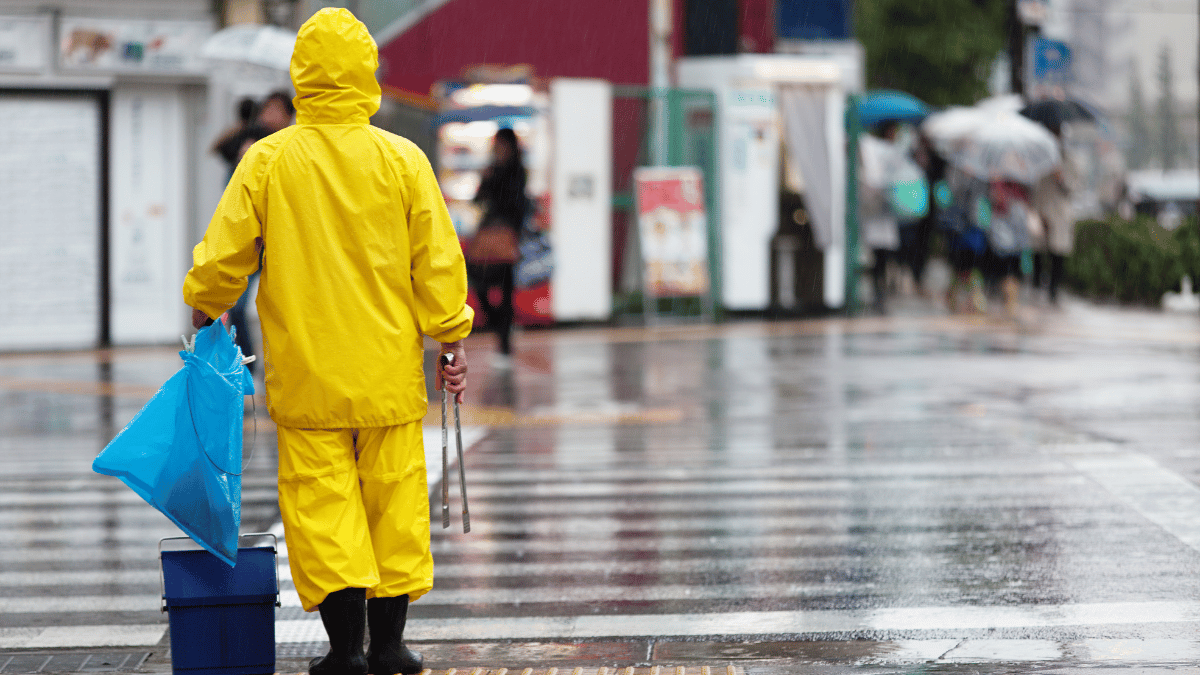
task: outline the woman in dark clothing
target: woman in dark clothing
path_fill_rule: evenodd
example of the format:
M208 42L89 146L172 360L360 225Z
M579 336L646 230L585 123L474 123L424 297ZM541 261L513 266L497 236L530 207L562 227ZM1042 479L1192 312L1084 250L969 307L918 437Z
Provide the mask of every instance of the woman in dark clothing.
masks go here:
M930 192L929 207L925 216L914 224L900 227L900 255L910 267L916 284L920 292L924 295L924 272L929 259L931 238L937 226L940 208L934 194L936 185L946 178L946 171L948 164L936 151L931 140L925 134L919 134L914 152L914 159L923 170Z
M484 171L475 201L483 207L484 213L479 230L468 247L467 256L469 280L489 325L498 332L500 353L507 355L511 353L510 335L514 318L513 297L514 284L513 271L519 256L518 244L520 232L526 216L526 171L523 165L517 138L512 129L504 128L496 133L493 143L493 161ZM499 305L492 305L488 296L489 290L495 287L501 288L502 298Z

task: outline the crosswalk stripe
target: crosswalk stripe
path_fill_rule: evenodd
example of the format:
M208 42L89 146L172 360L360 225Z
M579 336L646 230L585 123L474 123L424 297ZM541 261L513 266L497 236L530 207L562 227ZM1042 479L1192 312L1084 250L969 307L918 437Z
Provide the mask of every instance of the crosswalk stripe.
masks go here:
M849 547L869 542L873 548L888 549L925 546L924 536L915 540L911 532L881 532L868 535L839 532L809 532L792 534L710 535L698 533L694 535L680 534L668 537L628 537L605 542L605 550L611 554L642 554L646 556L708 550L716 546L730 553L751 557L771 549ZM436 540L431 549L443 562L452 562L460 557L477 557L481 555L516 554L529 555L594 553L596 549L595 537L565 537L554 541L540 540L492 540L481 542L465 538ZM926 536L936 537L948 547L967 541L985 539L980 533L938 532ZM999 528L986 532L990 535L1007 530Z
M0 649L38 649L80 647L108 647L153 646L160 642L166 631L166 625L161 624L146 625L56 626L36 628L0 628Z
M1022 628L1088 627L1133 624L1192 623L1200 622L1200 603L1162 601L1007 607L952 606L857 610L781 611L680 614L588 615L575 616L424 619L409 621L405 638L415 641L434 640L474 641L478 640L571 639L638 637L729 637L751 635L779 635L783 636L849 634L871 631L953 631ZM276 621L277 642L323 642L324 630L319 622L306 620Z
M158 570L95 570L91 571L72 571L0 572L0 587L11 587L26 588L38 586L75 586L98 585L129 585L151 583L157 584L159 577ZM0 607L5 600L0 598Z
M760 478L764 476L777 478L822 480L835 479L878 479L893 483L917 479L939 480L977 477L982 481L991 481L997 487L1008 487L996 483L996 477L1028 476L1054 480L1074 474L1065 463L1057 461L1033 461L1017 465L1010 462L989 462L973 461L969 463L957 462L899 464L892 462L850 467L789 465L779 466L728 466L648 467L643 464L615 465L610 461L593 468L530 468L526 470L489 469L473 481L482 484L523 484L585 479L591 481L650 482L654 483L683 480L721 480Z
M861 482L840 478L825 480L813 480L804 478L784 479L763 476L759 478L718 481L687 480L651 482L594 481L583 482L567 479L517 485L480 481L471 485L472 496L481 499L512 499L515 492L526 499L651 498L691 497L696 498L735 497L750 498L767 493L834 493L843 494L868 487ZM1028 483L999 486L983 477L975 484L962 480L948 492L950 497L960 494L979 495L983 486L991 486L994 496L1039 494L1039 487ZM875 491L886 490L908 492L939 480L932 478L923 482L883 482L869 486ZM1081 476L1052 476L1044 482L1059 485L1080 485L1086 482Z
M120 551L114 551L113 547L105 545L87 545L44 548L6 549L0 548L0 563L14 564L19 563L52 563L67 560L80 560L96 566L139 564L157 564L157 547L143 541L121 547Z
M72 556L75 547L92 548L103 546L126 549L126 547L143 548L151 539L155 544L162 538L183 536L181 531L162 515L157 522L152 520L144 524L124 524L112 527L104 525L60 527L46 527L43 531L0 528L0 547L10 546L53 547L60 549L63 556Z
M69 492L52 491L15 493L11 492L0 493L0 507L27 507L70 508L91 505L101 506L116 505L130 505L145 504L145 500L129 489L120 484L110 492L91 491ZM244 501L277 501L277 491L273 488L243 490L242 495Z
M842 530L849 526L882 530L907 526L930 531L931 525L923 521L914 521L915 513L893 511L885 513L844 514L834 523L825 515L744 515L687 517L675 515L660 517L649 515L622 518L589 516L559 517L548 515L543 518L530 517L527 521L472 519L472 535L520 535L561 537L568 539L610 537L619 533L650 531L666 537L702 532L753 531L771 534ZM1116 516L1095 513L1091 524L1118 521Z
M509 578L521 578L535 580L553 577L640 575L732 574L741 573L780 573L854 570L862 558L854 553L821 554L809 553L803 556L768 556L715 558L691 557L671 559L627 561L597 557L585 560L556 562L493 562L473 564L459 563L442 563L435 565L435 579L443 581ZM928 569L942 569L955 562L953 550L948 549L941 555L926 551L919 558L903 551L879 553L872 558L879 567L895 567L901 564L912 573L928 575ZM1076 558L1080 564L1087 563L1094 568L1110 567L1127 575L1140 573L1101 551L1092 556ZM291 580L290 569L281 561L280 579Z
M1200 550L1200 528L1196 521L1196 514L1200 512L1200 488L1179 474L1163 468L1153 459L1145 455L1130 453L1100 458L1077 459L1074 463L1077 468L1149 520L1155 523L1193 549Z
M80 515L71 514L69 519L58 515L54 510L6 511L0 510L0 540L4 537L4 531L20 528L36 528L46 530L69 528L107 529L118 523L121 527L138 529L157 526L167 519L164 515L148 506L129 505L123 509L96 509ZM272 519L277 512L274 502L268 504L245 501L242 508L242 520Z
M660 517L667 514L686 513L695 515L724 513L742 515L755 512L777 513L814 511L827 512L832 509L845 509L848 497L840 494L789 496L739 494L724 496L718 499L702 495L661 499L639 497L599 499L580 501L570 499L529 501L506 498L493 500L472 495L472 513L482 519L507 520L511 519L550 518L590 515L609 515L614 518L631 518ZM960 491L946 490L947 500L969 496L971 509L996 508L1035 492L999 491L984 494L978 489L965 488ZM1062 509L1085 508L1095 503L1085 494L1074 493L1055 498L1055 506ZM1059 486L1080 485L1079 481L1065 480L1054 483ZM874 492L905 491L901 488L881 487ZM1025 505L1033 500L1024 500Z
M857 593L877 592L873 584L826 583L817 585L801 586L785 584L735 584L726 586L712 585L689 585L619 586L591 585L587 586L521 589L503 589L475 588L454 590L436 587L413 605L426 612L432 608L471 605L520 606L535 603L558 604L609 602L682 602L694 603L712 600L735 600L743 602L820 597ZM295 588L285 583L280 592L281 607L296 608L303 606Z
M501 605L517 605L533 603L586 603L610 601L645 602L717 600L736 600L743 601L870 593L878 586L873 583L831 583L807 584L735 583L724 585L668 584L619 586L609 585L565 586L513 589L475 588L461 589L440 589L436 587L419 601L421 606L486 604Z
M17 597L0 597L0 613L11 614L46 613L68 613L81 615L93 612L135 612L159 610L161 597L160 593L148 594L122 594L92 596L80 595Z

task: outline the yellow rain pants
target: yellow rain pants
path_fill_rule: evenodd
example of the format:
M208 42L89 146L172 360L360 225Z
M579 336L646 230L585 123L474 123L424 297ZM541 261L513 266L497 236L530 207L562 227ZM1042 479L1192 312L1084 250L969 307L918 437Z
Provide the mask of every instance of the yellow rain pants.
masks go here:
M293 580L305 610L314 611L330 592L352 587L368 589L368 597L395 597L407 594L414 601L433 588L433 562L429 547L429 506L421 421L391 427L352 429L301 429L278 426L279 468L279 499Z

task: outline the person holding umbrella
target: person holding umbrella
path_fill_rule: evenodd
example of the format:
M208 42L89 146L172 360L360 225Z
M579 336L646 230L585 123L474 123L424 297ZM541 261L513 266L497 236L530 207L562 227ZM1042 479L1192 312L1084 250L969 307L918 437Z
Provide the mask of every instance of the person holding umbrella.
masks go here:
M923 128L944 152L949 162L964 173L990 185L986 201L981 200L977 222L987 233L989 252L984 266L993 279L1000 282L1010 314L1015 314L1019 287L1016 277L1019 267L1019 257L1029 244L1030 191L1041 179L1059 167L1062 157L1057 140L1045 127L999 104L981 105L971 108L955 108L933 115L924 122Z
M1041 218L1044 230L1045 264L1041 265L1041 274L1037 274L1039 285L1042 278L1046 278L1048 298L1052 305L1058 305L1058 289L1064 275L1066 258L1073 250L1075 222L1072 194L1077 177L1072 164L1066 156L1063 148L1064 156L1059 168L1042 177L1034 187L1034 205ZM1061 142L1061 129L1050 129Z
M864 240L878 240L880 234L896 229L897 240L892 242L889 235L872 247L875 261L872 272L877 308L882 311L884 302L886 267L889 259L898 259L911 269L916 287L923 292L923 274L928 255L933 219L933 210L927 206L922 214L920 210L885 208L894 219L895 225L889 222L893 218L882 218L869 207L870 203L881 196L873 193L874 185L862 185L862 199L868 205L861 217L866 219L864 230ZM875 130L873 135L885 140L900 153L895 159L898 164L906 164L912 159L912 166L925 172L929 157L921 153L920 140L910 149L900 139L902 125L917 125L932 112L932 108L912 95L894 90L878 89L866 92L857 102L856 111L862 126ZM904 187L895 185L896 176L887 177L893 189L915 186L914 177L906 174L909 180ZM923 181L926 201L928 205L928 186L932 184L927 178Z
M257 305L263 326L267 407L278 428L280 504L293 579L305 611L319 611L330 642L330 653L309 665L312 675L419 673L423 660L403 643L408 604L432 589L433 564L429 546L429 510L421 422L427 411L422 334L440 342L442 354L454 354L453 365L437 367L435 385L464 400L467 366L462 340L470 331L474 312L466 305L467 283L464 257L430 163L414 143L368 124L380 104L377 47L365 26L346 9L325 8L300 28L291 62L298 122L254 144L239 164L199 245L182 291L198 327L232 307L263 256ZM364 655L362 643L369 623L370 651Z
M1039 273L1035 275L1039 282L1045 277L1049 302L1056 305L1058 301L1058 288L1064 275L1066 258L1073 251L1075 223L1072 193L1079 178L1063 144L1063 126L1069 123L1096 123L1097 117L1086 107L1076 101L1049 99L1033 103L1021 110L1021 114L1044 125L1054 136L1058 143L1061 159L1058 168L1042 177L1034 186L1034 204L1041 218L1044 228L1045 263L1037 266Z

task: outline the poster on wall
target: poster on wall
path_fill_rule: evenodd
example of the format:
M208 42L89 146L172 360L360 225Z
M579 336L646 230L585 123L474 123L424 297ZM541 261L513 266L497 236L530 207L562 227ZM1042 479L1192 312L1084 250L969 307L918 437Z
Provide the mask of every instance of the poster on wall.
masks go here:
M205 22L181 21L148 21L69 17L63 17L60 25L58 58L61 68L71 70L114 72L165 73L205 73L206 63L199 55L204 42L213 32L212 26Z
M707 217L704 202L703 179L698 167L654 167L637 169L634 176L638 224L646 289L649 294L658 297L693 297L706 295L709 287L707 259Z
M49 64L51 21L49 16L0 16L0 71L39 71L45 69Z

